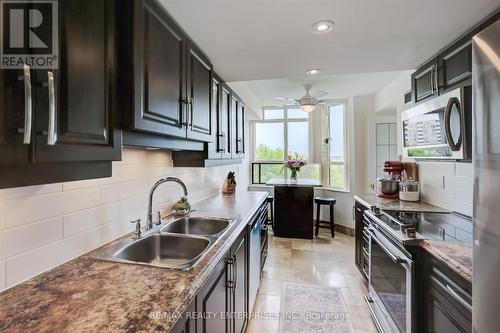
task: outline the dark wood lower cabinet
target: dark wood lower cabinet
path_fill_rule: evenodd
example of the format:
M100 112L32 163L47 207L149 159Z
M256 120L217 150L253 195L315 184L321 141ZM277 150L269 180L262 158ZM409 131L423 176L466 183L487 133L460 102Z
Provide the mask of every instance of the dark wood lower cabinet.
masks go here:
M435 288L431 287L428 291L427 310L428 321L427 322L427 332L432 333L468 333L472 331L471 322L459 311Z
M366 228L364 228L363 213L368 208L355 200L353 207L353 216L355 227L355 263L358 268L364 277L368 280L368 249L369 239Z
M229 322L226 315L229 311L229 299L227 294L229 278L228 277L228 258L226 255L217 265L214 271L207 281L205 285L197 296L197 311L204 316L202 318L197 320L197 332L202 333L219 333L229 332Z
M172 333L195 333L196 331L196 319L190 314L194 314L196 311L196 302L192 302L188 307L186 311L181 318L180 317L174 326L170 331Z
M423 278L424 283L422 287L425 291L423 294L423 311L421 312L425 319L421 331L428 333L468 333L472 332L472 287L471 282L464 279L435 258L427 254L422 258L425 263Z
M248 304L247 255L247 234L246 230L234 243L231 249L217 265L212 274L196 297L196 308L199 314L199 318L196 323L198 333L240 333L246 331L247 321Z
M247 236L245 235L236 242L233 248L232 255L234 271L233 273L234 285L232 289L231 303L232 303L233 318L232 323L234 333L240 333L245 331L247 324L246 314L248 313L248 282L246 278L247 276L247 251L246 253L247 245Z

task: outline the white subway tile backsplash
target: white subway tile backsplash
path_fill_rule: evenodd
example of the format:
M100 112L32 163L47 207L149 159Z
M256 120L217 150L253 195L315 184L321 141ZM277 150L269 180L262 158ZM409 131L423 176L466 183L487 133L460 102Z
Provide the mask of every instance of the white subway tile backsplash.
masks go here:
M151 181L147 180L136 180L138 181L133 181L113 184L101 186L101 203L105 204L133 197L147 194L150 187Z
M66 238L70 236L84 231L90 229L94 228L100 225L104 219L105 215L105 207L98 207L84 210L71 214L63 216L63 237Z
M54 184L39 185L31 186L21 187L6 189L0 189L0 199L7 199L22 198L39 195L58 192L62 191L62 183L56 183Z
M100 193L99 188L92 188L82 190L49 194L16 199L6 200L5 205L6 214L5 221L6 228L13 227L39 220L54 217L83 209L98 206L100 199Z
M97 228L92 230L64 239L55 242L22 254L10 258L6 260L5 265L6 287L8 288L40 273L63 263L95 248L100 245L100 236L99 229Z
M141 226L145 226L146 220L146 214L145 209L141 211L116 220L106 224L101 227L101 240L103 244L109 242L130 232L134 231L136 225L130 222L131 221L141 219Z
M421 196L422 200L438 206L470 216L472 215L473 190L472 163L440 162L418 162L419 174L419 178L421 185ZM444 189L443 186L443 177L444 179Z
M122 150L122 160L117 162L113 162L116 164L124 165L129 164L147 164L147 150L143 149L135 148L128 148Z
M41 246L58 240L62 238L62 217L41 221L24 225L18 227L7 229L3 231L3 239L0 245L0 259L4 259Z
M4 229L5 227L5 211L4 207L5 205L3 200L1 198L0 201L0 231Z
M0 261L0 292L5 289L5 261Z
M473 167L472 163L456 163L456 176L463 177L473 177Z
M194 204L198 201L218 192L228 171L236 171L239 190L244 189L248 173L247 166L235 166L204 168L172 168L171 152L124 148L122 161L113 163L113 177L106 178L0 190L0 290L10 287L31 277L134 230L134 225L129 222L140 217L145 224L149 189L159 178L167 176L180 177L188 187L190 201ZM166 208L171 209L173 203L183 195L182 187L174 183L161 184L156 191L153 200L153 213L156 220L156 212Z

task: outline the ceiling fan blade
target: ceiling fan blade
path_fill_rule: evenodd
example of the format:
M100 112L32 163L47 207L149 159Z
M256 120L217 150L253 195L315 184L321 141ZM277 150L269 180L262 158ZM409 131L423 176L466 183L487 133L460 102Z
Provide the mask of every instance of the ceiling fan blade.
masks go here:
M292 101L296 101L295 99L291 98L276 97L272 98L275 100L279 100Z
M324 91L318 90L319 91L315 91L311 92L311 96L313 96L319 99L320 98L324 97L328 95L328 93Z

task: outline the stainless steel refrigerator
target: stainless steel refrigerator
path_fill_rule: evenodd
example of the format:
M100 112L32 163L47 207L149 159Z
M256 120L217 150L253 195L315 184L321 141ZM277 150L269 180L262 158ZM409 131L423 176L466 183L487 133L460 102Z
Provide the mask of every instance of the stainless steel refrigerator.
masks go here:
M473 91L474 147L473 151L474 183L474 210L473 285L473 331L479 333L500 332L500 326L500 19L498 21L481 32L473 38Z

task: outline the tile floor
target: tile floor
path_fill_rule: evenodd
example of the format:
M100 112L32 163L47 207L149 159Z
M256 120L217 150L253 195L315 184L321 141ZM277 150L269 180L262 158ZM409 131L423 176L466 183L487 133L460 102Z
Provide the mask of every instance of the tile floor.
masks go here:
M333 240L328 230L320 231L319 236L311 240L291 239L274 237L270 232L269 245L269 256L265 265L259 293L253 311L261 313L280 311L282 286L285 281L303 284L335 287L340 288L349 312L356 333L377 332L370 316L369 310L363 298L367 291L364 280L354 263L354 238L338 233ZM247 333L277 333L279 329L279 318L274 317L270 319L259 318L250 320Z

